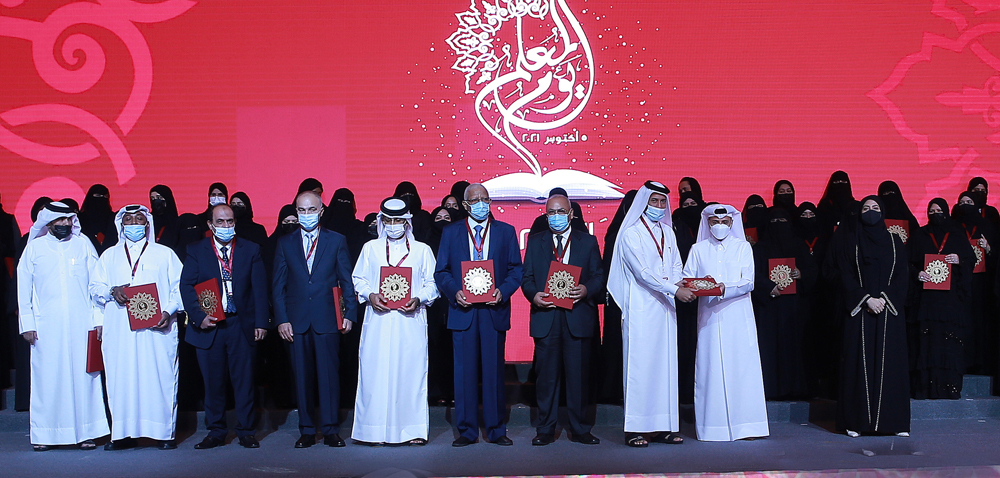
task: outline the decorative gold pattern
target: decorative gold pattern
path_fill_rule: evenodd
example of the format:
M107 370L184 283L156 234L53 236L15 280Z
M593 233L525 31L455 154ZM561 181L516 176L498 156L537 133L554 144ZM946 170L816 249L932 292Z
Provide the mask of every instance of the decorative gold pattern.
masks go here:
M780 264L771 269L769 276L770 280L776 284L781 289L785 289L793 283L791 276L792 269L786 264Z
M974 251L976 257L976 261L973 267L979 267L982 262L983 262L984 258L984 254L983 249L977 245L972 247Z
M555 271L548 280L548 285L551 295L557 299L565 299L569 298L570 290L576 286L576 283L572 275L566 271Z
M949 273L948 265L944 262L940 260L934 260L929 263L925 271L930 275L930 281L936 284L940 284L944 282L948 279Z
M901 226L897 224L893 224L887 228L888 232L898 235L904 244L906 244L908 240L908 235L905 229Z
M688 281L688 285L692 288L696 290L711 290L717 288L718 284L708 280L700 279L696 279Z
M479 267L474 267L469 270L464 277L463 281L466 289L474 295L482 295L487 293L493 288L493 281L489 273L485 268Z
M405 299L409 295L410 287L408 280L403 276L399 274L391 274L384 278L380 286L380 291L387 301L393 302Z
M143 292L135 294L128 302L128 311L136 320L145 321L153 319L156 313L158 306L156 299L150 294Z
M204 313L211 314L215 312L218 305L219 301L214 292L210 290L204 290L199 293L198 298L199 306Z

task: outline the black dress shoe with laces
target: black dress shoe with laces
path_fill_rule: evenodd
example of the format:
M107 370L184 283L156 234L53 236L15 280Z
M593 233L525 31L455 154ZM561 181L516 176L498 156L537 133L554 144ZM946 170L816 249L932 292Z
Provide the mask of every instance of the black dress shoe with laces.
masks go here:
M459 438L453 441L452 446L455 447L463 447L477 443L478 439L474 440L463 436L460 436Z
M583 434L570 436L571 441L574 442L589 445L595 445L600 444L600 439L596 437L592 434L588 432Z
M548 445L554 442L555 440L554 434L539 433L532 439L531 444L534 446L543 446Z
M245 448L259 448L260 445L257 439L252 435L248 435L246 436L241 436L238 438L239 444Z
M493 443L500 446L512 446L513 442L510 438L505 435L501 436L491 442Z
M193 447L198 450L211 449L216 447L221 446L225 443L223 439L210 436L207 436L199 443Z
M312 446L316 443L316 439L315 435L302 435L296 442L294 446L296 448L308 448Z
M123 438L125 439L116 440L108 442L103 448L107 451L116 451L128 449L135 448L138 444L137 440L133 438Z
M323 443L328 446L333 447L345 447L346 445L345 441L337 434L333 434L328 436L324 436Z

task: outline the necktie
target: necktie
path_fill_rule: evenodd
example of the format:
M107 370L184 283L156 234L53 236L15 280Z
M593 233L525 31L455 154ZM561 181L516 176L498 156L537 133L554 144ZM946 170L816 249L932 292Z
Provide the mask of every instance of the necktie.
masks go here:
M222 257L225 267L222 268L222 277L224 285L226 285L226 289L227 301L225 309L226 313L236 313L235 303L232 291L232 280L231 273L227 270L231 268L228 252L228 246L222 246L221 251Z
M475 228L475 256L474 260L483 260L482 253L483 245L483 241L481 233L483 227L478 224Z
M307 243L306 250L307 258L307 267L309 272L311 273L312 265L312 254L309 253L312 251L313 241L314 243L314 237L312 233L306 233Z
M557 253L555 254L561 259L564 255L564 248L562 240L563 239L562 235L556 235L557 244L556 249Z

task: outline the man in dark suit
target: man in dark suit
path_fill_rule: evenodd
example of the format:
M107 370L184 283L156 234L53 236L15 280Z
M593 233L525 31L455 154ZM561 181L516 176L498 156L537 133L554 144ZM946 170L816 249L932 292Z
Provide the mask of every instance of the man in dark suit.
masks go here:
M349 332L356 315L357 301L352 282L352 264L344 236L319 226L323 210L321 197L315 191L307 190L298 194L295 203L300 229L279 239L276 246L273 273L273 307L279 334L285 340L292 343L293 360L298 401L300 436L294 448L307 448L315 444L317 430L324 435L324 444L334 447L344 447L346 442L339 436L339 352L341 333L338 327L333 288L340 286L346 308L344 333Z
M530 334L535 340L536 397L539 409L537 435L532 441L532 445L543 446L554 442L561 385L560 376L564 377L566 389L565 395L572 441L587 444L599 444L600 440L590 433L592 426L585 417L586 400L589 395L592 338L597 327L598 319L596 297L602 296L604 285L604 271L596 238L587 232L571 229L573 211L568 197L561 195L552 195L546 203L547 230L530 236L526 247L522 291L531 303L530 322ZM578 284L566 291L555 292L560 295L565 293L574 302L571 310L556 308L545 290L553 260L582 268Z
M225 417L227 372L233 388L238 423L236 430L240 444L247 448L258 448L259 444L255 437L254 374L253 366L257 342L265 337L269 323L267 280L259 246L251 241L235 240L235 219L232 209L227 204L220 204L212 207L208 226L213 236L188 246L180 283L182 300L189 319L184 340L195 347L205 386L204 406L209 434L194 448L209 449L222 445L227 434L227 426ZM201 310L195 286L207 280L217 280L220 294L218 310L223 317L208 316Z
M453 443L457 448L478 442L479 429L478 410L479 383L482 382L483 412L487 441L507 447L513 443L507 436L504 421L505 403L503 375L506 331L510 329L510 299L520 285L522 274L521 256L515 230L511 225L493 219L490 214L490 199L487 190L480 184L472 184L466 189L463 204L469 214L469 218L446 227L442 232L435 275L435 280L443 297L449 301L448 326L453 332L455 379L455 407L457 426L460 435ZM489 303L469 304L463 291L463 278L461 262L471 260L492 260L497 290Z

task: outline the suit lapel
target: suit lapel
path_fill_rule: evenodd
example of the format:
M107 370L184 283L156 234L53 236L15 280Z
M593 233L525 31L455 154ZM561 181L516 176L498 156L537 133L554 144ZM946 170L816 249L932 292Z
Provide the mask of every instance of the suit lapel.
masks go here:
M494 225L495 219L490 218L488 235L489 241L489 249L487 252L487 259L495 259L496 255L495 252L497 248L496 233Z
M325 232L322 227L319 227L317 237L318 243L316 247L316 251L314 252L313 263L314 269L321 262L319 262L322 258L324 253L327 249L327 245L332 239L331 235Z

